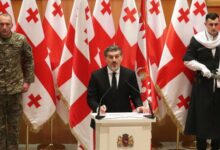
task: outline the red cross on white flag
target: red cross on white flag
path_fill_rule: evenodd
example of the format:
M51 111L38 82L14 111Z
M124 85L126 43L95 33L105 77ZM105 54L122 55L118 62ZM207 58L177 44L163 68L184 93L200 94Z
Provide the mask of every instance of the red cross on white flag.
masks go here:
M147 51L148 51L150 66L149 64L151 75L149 76L151 76L153 83L151 84L155 84L157 76L158 70L159 65L164 46L167 33L167 31L165 19L162 5L161 0L147 0L146 3L147 21ZM166 113L166 109L162 100L155 96L153 101L157 101L154 106L155 113L156 113L158 118L161 119L165 117Z
M72 133L77 137L81 144L86 147L86 149L93 150L93 131L91 127L90 128L90 123L91 119L89 115L91 111L87 103L87 88L89 80L90 73L89 69L90 59L90 52L89 45L90 41L94 38L94 32L93 28L91 15L89 7L87 0L81 0L79 6L76 19L75 34L73 46L74 47L73 52L73 59L72 63L73 71L71 81L71 94L70 101L69 122L71 129Z
M123 3L121 15L119 21L119 25L118 30L116 34L115 41L115 43L121 47L123 52L123 60L122 65L123 65L132 69L134 69L134 64L136 57L137 43L138 29L139 21L139 17L135 2L134 0L124 0Z
M92 70L94 70L103 66L106 65L104 57L103 52L106 48L114 43L115 30L114 25L111 8L110 1L108 0L96 0L96 1L93 13L93 23L94 27L95 35L94 39L91 44L91 56Z
M14 16L13 9L11 4L11 0L0 0L0 14L5 13L7 13L11 15L12 19L13 27L12 26L12 31L15 31L16 25Z
M72 67L72 59L73 55L72 55L74 47L73 45L75 34L76 18L77 18L80 1L81 0L77 0L75 1L74 1L72 10L69 23L68 30L66 37L66 40L63 49L59 67L57 77L57 83L59 91L61 95L61 99L65 101L61 106L65 106L66 103L69 109L70 98L71 94L71 85ZM66 125L69 121L69 111L70 110L63 109L62 110L59 114L61 115L64 122ZM61 113L63 110L65 112ZM65 116L68 116L66 119ZM67 113L68 115L64 115ZM59 102L58 105L56 106L59 106ZM59 101L62 102L64 101Z
M54 71L57 69L60 62L62 52L64 43L64 40L67 32L65 20L62 7L61 0L51 0L49 1L48 1L43 22L43 26L45 34L46 39L45 37L46 43L48 48L51 61L52 70Z
M33 130L39 130L42 125L48 121L55 111L55 94L52 73L50 67L50 61L45 43L45 39L43 30L39 13L37 5L35 0L23 0L19 14L17 28L17 32L24 34L28 40L31 45L34 58L35 81L30 87L29 91L23 94L23 109L25 116L30 123Z
M61 61L61 65L59 69L58 76L58 86L61 93L64 98L68 104L70 108L69 113L69 122L72 132L80 143L87 149L92 150L93 146L92 130L90 127L90 119L89 115L91 111L87 104L86 96L87 88L88 83L90 74L89 70L90 58L90 53L89 44L94 37L94 33L91 16L87 0L79 0L74 2L73 9L72 9L68 31Z
M147 23L147 44L150 62L151 63L151 67L153 71L154 82L155 82L158 68L162 53L165 42L166 34L166 24L164 15L161 1L159 0L148 0L147 2L146 0Z
M139 21L138 43L138 47L136 55L135 69L139 87L143 103L145 106L149 106L148 103L152 104L152 97L154 93L154 87L152 91L152 85L154 85L152 82L150 74L149 63L149 58L147 52L147 48L146 25L146 15L145 4L145 0L142 0L141 3L141 15ZM150 114L150 111L149 112Z
M184 65L182 59L185 53L187 47L193 34L193 30L192 25L190 21L189 7L187 1L180 0L176 0L175 6L173 12L170 25L169 24L168 32L165 45L163 51L162 57L160 62L157 83L161 89L164 98L168 107L171 111L170 115L174 118L181 132L183 131L185 126L186 116L188 111L188 107L186 107L188 104L191 91L192 72L189 71Z
M192 1L190 9L190 16L191 18L194 31L194 33L197 33L202 31L205 30L205 19L207 12L208 14L207 6L205 0L192 0Z
M57 87L57 74L60 62L63 49L66 35L67 33L66 25L63 10L61 0L51 0L49 1L48 1L45 13L45 16L43 20L43 27L45 35L45 40L49 54L52 68L54 81L55 87ZM61 96L59 96L56 92L57 97L57 101L56 110L61 119L66 125L68 122L68 108L63 101Z

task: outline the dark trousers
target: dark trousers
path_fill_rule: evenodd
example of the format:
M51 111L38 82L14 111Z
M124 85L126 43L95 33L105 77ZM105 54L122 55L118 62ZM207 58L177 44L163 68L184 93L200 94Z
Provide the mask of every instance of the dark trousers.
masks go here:
M21 103L20 104L21 98L21 94L16 94L12 95L0 95L0 150L18 150L19 130L20 122L20 118L22 110Z
M206 141L207 139L196 137L197 142L196 146L197 144L197 149L200 150L206 150L207 146L207 142ZM220 148L220 139L211 139L211 150L219 150Z

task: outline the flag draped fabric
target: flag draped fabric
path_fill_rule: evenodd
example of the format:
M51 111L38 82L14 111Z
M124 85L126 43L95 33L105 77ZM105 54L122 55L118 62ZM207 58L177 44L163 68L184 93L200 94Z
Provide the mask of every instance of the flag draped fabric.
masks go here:
M204 26L205 20L205 18L208 11L207 10L207 6L205 0L192 0L191 6L190 9L190 15L194 31L194 33L197 33L201 31L205 30L205 24Z
M135 2L134 0L124 0L123 3L122 9L119 21L119 26L116 35L115 39L115 43L121 47L123 54L123 58L122 65L123 65L130 68L130 69L134 70L134 65L136 57L137 43L138 29L139 21L139 17Z
M180 131L184 131L183 130L185 126L186 117L189 105L190 96L191 90L191 81L193 76L191 72L185 67L183 63L182 58L185 53L187 47L193 34L193 30L192 25L190 21L190 14L188 5L187 1L180 0L176 0L175 6L173 12L170 25L169 26L165 45L163 51L162 56L159 67L158 78L157 82L162 91L162 95L168 107L169 113L172 118L176 123L177 127L179 127Z
M147 45L151 67L152 69L152 76L154 77L153 81L155 82L157 75L159 65L165 42L166 34L166 24L163 10L161 0L147 0L147 4L146 8L147 12Z
M110 2L110 0L96 0L92 18L93 20L93 24L94 28L95 36L93 40L90 44L91 50L91 69L94 70L103 66L106 65L104 58L104 50L109 46L113 44L114 44L115 29L113 20Z
M89 150L93 150L93 132L91 127L90 129L90 119L89 115L91 111L87 104L86 96L87 94L87 86L89 81L90 73L90 52L89 45L90 41L94 38L94 33L90 11L87 0L75 0L71 15L68 29L68 33L66 39L66 43L64 47L63 54L61 60L61 65L59 69L58 78L58 85L61 93L64 98L69 106L69 124L72 132L77 139L83 146Z
M15 31L16 25L14 16L13 9L11 4L11 0L0 0L0 14L5 13L7 13L11 15L12 19L13 27L12 26L12 31Z
M47 48L49 53L53 75L54 80L55 88L57 88L57 74L60 62L64 44L65 39L67 32L65 20L62 5L61 0L52 0L48 1L45 13L45 16L43 20L43 27L45 35L45 40ZM56 110L58 114L65 124L69 123L68 122L68 108L61 99L57 92L56 96L57 100Z
M91 126L90 128L90 123L91 119L89 115L91 110L87 104L87 98L86 100L88 81L89 83L90 71L89 72L90 54L89 43L94 37L94 32L92 26L92 20L87 0L81 0L79 6L76 19L75 34L73 46L73 59L72 63L73 71L71 81L72 79L71 90L70 105L69 118L69 122L71 130L81 143L89 150L93 148L93 132Z
M66 27L65 20L61 3L61 0L52 0L48 1L43 22L43 27L45 35L45 39L49 53L50 58L51 62L51 66L55 76L56 78L56 74L55 70L57 69L60 62L62 52L64 43L64 41L67 31Z
M138 48L137 46L135 69L136 74L141 95L142 100L144 105L146 106L150 106L148 104L148 100L152 102L152 97L154 93L153 93L151 85L153 84L150 75L149 64L149 60L147 52L147 46L146 41L147 43L146 30L146 12L145 7L146 5L145 0L142 0L141 3L141 15L139 19L139 24L138 41Z
M25 116L27 120L30 124L33 130L39 130L42 125L47 121L48 121L55 111L55 93L53 79L50 65L50 61L45 43L45 38L40 17L38 8L35 0L23 0L20 11L18 19L17 28L17 32L24 34L27 38L32 47L33 54L35 67L34 66L35 76L35 81L30 87L29 91L23 94L23 109Z
M162 5L161 0L148 0L146 1L147 25L147 48L149 60L150 65L149 65L151 80L152 80L151 87L153 93L152 98L153 109L159 119L161 119L165 117L166 113L166 109L162 100L157 96L155 87L158 70L159 65L164 46L167 33L167 31L165 19Z
M66 105L67 109L62 109L63 113L64 112L62 116L64 122L67 123L69 122L69 112L71 91L71 84L72 70L73 52L74 46L73 48L75 33L76 19L79 7L80 1L81 0L78 0L74 1L74 2L70 18L68 29L65 42L62 53L59 67L57 77L57 85L59 90L60 96L62 100L63 104L60 104L64 106ZM64 120L65 114L68 114L66 117Z

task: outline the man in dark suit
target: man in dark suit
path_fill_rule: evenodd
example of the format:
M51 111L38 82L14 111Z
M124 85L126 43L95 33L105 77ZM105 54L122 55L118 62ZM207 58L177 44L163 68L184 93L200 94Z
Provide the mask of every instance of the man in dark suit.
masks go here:
M108 65L92 73L88 88L88 92L87 99L88 104L93 111L93 112L97 112L100 101L101 98L102 100L100 109L100 113L103 114L106 112L131 112L132 108L130 103L130 99L137 111L145 113L147 112L147 108L143 106L143 104L141 100L135 72L125 67L121 66L122 58L122 52L119 46L113 45L109 47L104 51L105 60Z

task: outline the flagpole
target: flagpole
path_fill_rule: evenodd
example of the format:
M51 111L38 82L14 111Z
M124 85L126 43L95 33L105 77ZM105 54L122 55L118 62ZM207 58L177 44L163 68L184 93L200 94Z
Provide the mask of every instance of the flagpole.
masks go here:
M48 149L51 150L56 150L56 149L60 150L65 149L65 146L60 144L54 144L53 137L54 122L54 117L52 117L50 121L50 144L48 145Z
M53 123L55 117L52 117L50 120L50 144L46 145L48 144L44 145L46 144L42 144L38 146L38 150L42 150L40 149L47 150L65 150L65 146L61 144L54 144L53 141L53 126L54 128Z
M29 148L29 126L27 124L26 129L26 150L30 149Z
M50 137L50 143L48 147L53 147L53 116L50 120L50 134L51 132Z
M179 148L179 128L177 126L177 132L176 145L176 149L178 150Z
M53 136L54 122L54 118L56 117L52 117L50 120L50 143L47 148L49 150L65 150L65 146L61 144L54 144L53 141Z

